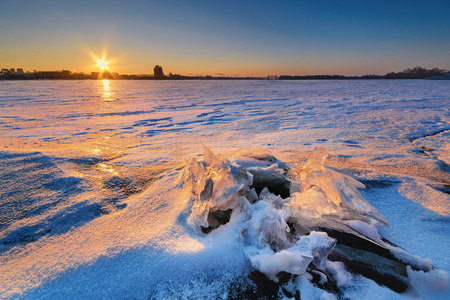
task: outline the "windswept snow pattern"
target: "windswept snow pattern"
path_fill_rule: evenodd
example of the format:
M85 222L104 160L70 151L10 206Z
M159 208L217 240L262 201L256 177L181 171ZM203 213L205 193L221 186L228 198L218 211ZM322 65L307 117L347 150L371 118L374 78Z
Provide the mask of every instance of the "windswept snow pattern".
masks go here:
M255 299L259 298L310 299L362 299L368 294L377 299L449 299L448 274L450 270L450 83L442 81L399 80L395 81L163 81L64 81L0 82L0 298L49 299L125 299Z

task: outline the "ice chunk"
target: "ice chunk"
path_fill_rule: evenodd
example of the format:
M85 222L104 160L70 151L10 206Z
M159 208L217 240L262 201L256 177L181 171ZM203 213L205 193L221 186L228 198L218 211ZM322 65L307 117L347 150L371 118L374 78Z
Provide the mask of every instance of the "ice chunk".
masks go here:
M250 221L250 226L251 234L257 239L255 244L262 248L269 246L275 250L284 249L286 245L290 245L286 233L290 230L285 220L286 216L282 211L275 208L269 202L261 201L254 205Z
M314 261L315 264L320 265L324 264L328 254L334 246L334 240L328 237L326 233L315 232L311 232L310 235L302 237L294 246L275 253L273 251L266 249L261 250L258 254L250 257L250 260L254 268L260 271L273 280L278 281L277 274L281 272L285 272L298 275L305 273L310 263Z
M386 219L364 199L357 189L365 186L358 181L323 165L328 154L324 149L317 149L303 160L289 165L281 162L268 152L259 150L254 153L249 149L241 150L229 159L222 155L216 155L204 146L204 161L191 160L188 164L189 179L192 185L192 206L188 222L198 233L207 233L229 222L234 236L244 244L244 251L252 266L272 280L279 281L286 273L300 275L295 279L291 278L291 286L298 280L307 280L309 284L297 285L299 291L313 283L334 293L341 287L349 286L354 279L348 271L363 275L398 292L404 292L410 288L409 275L419 278L421 273L407 273L407 267L427 273L423 276L437 274L439 286L447 284L446 277L434 269L430 261L411 254L381 237L375 225L387 225ZM322 291L316 297L335 297ZM227 227L217 233L226 232Z
M268 167L274 164L278 164L280 168L283 164L283 163L277 160L273 154L269 151L265 149L249 148L244 148L237 151L231 155L230 159L235 163L239 164L247 169L257 167L263 168Z
M262 253L252 257L250 259L253 267L263 273L269 278L275 281L278 281L277 275L281 272L286 272L299 275L305 273L308 266L314 258L310 255L295 252L287 250L284 250L276 253Z
M345 222L346 226L347 225L359 233L375 241L379 242L381 241L381 237L378 232L374 224L368 224L360 221L354 220L350 220Z
M198 232L201 232L201 228L207 228L211 225L208 219L210 213L217 211L227 211L236 207L239 194L251 194L249 190L249 186L252 182L252 178L242 167L233 165L227 162L226 157L214 155L211 150L204 146L204 155L205 161L199 164L194 157L188 164L190 179L195 197L192 206L191 214L188 219L189 224Z
M364 188L364 185L351 177L326 168L325 169L324 162L328 154L323 148L314 150L305 164L300 161L291 168L290 175L299 187L299 191L292 194L292 200L288 205L295 211L306 210L309 215L315 217L319 217L323 215L334 215L346 220L361 220L373 224L387 226L387 220L373 207L367 202L357 190L357 188Z

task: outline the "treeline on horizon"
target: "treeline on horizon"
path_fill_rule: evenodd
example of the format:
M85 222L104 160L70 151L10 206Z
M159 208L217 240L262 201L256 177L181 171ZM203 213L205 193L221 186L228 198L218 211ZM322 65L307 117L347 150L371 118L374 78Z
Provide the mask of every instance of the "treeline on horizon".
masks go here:
M355 76L333 75L304 75L300 76L282 75L277 78L280 80L302 80L325 79L331 79L335 80L344 79L425 79L429 77L438 76L444 75L447 71L443 69L436 68L428 69L419 66L412 68L408 68L400 72L391 72L384 75L380 75L368 74L361 76Z

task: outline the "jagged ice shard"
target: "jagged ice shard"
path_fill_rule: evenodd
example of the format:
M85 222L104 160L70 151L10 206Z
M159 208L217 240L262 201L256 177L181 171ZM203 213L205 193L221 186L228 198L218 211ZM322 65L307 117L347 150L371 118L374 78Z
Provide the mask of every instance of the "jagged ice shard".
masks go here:
M341 285L339 279L345 271L363 275L399 293L405 292L414 293L413 281L417 279L418 273L429 278L440 286L448 286L448 276L446 272L434 269L430 260L420 258L391 243L380 235L375 225L388 226L388 221L356 190L366 187L361 182L323 165L328 155L323 147L305 156L298 156L296 162L286 163L275 158L269 151L258 149L242 149L227 156L215 154L203 145L204 160L191 159L187 165L186 180L192 184L191 207L188 224L198 235L203 235L229 223L234 223L233 230L240 231L245 253L253 268L273 281L283 283L285 288L293 293L302 280L308 280L326 292L339 297Z

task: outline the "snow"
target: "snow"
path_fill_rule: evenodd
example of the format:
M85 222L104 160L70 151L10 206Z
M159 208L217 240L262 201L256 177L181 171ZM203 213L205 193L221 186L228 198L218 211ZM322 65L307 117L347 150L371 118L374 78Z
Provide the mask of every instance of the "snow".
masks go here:
M450 271L449 206L450 84L442 81L399 80L395 81L308 81L294 82L272 81L184 81L180 82L112 81L106 86L100 81L60 81L0 82L0 298L78 299L83 298L226 299L236 282L243 280L254 267L274 279L280 270L298 274L285 288L299 291L304 299L332 299L337 296L312 283L311 274L300 264L294 267L290 261L306 262L314 257L312 245L321 245L319 253L324 253L317 265L333 274L345 298L356 299L368 294L378 299L445 299L449 297L448 275ZM329 238L320 233L316 241L306 243L310 233L291 241L288 224L294 219L305 227L332 226L363 236L382 244L382 236L408 251L393 250L397 257L419 269L407 269L412 290L401 295L360 275L351 274L342 263L326 259ZM228 224L211 224L210 212L232 209ZM287 199L270 191L282 188L287 180L292 181ZM209 182L215 182L208 193L202 193ZM188 176L195 178L199 185L196 190ZM216 226L206 234L200 227ZM257 192L252 186L270 186ZM310 271L321 278L323 273Z

